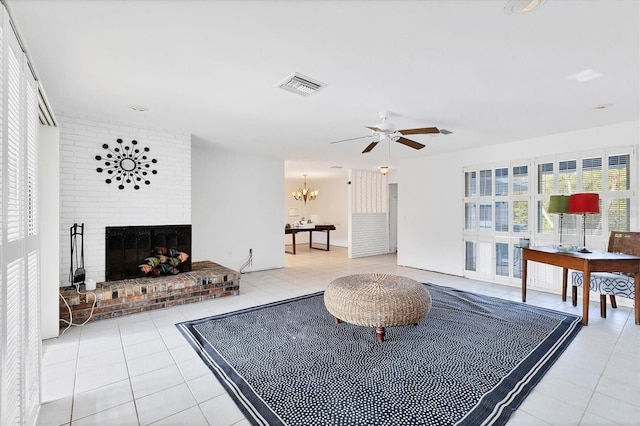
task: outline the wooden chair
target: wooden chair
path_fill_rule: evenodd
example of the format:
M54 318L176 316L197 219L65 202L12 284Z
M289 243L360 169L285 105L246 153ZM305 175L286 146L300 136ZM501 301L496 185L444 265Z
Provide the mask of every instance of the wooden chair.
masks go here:
M611 273L595 272L591 274L590 285L590 290L596 292L600 293L600 313L602 318L606 318L606 296L609 295L612 308L617 308L615 296L619 296L632 299L633 300L635 296L635 287L634 278L632 275L621 273ZM611 231L608 246L608 252L617 253L623 253L636 256L640 256L640 232L631 232ZM582 272L572 272L572 302L573 306L577 306L577 288L583 286L583 276Z

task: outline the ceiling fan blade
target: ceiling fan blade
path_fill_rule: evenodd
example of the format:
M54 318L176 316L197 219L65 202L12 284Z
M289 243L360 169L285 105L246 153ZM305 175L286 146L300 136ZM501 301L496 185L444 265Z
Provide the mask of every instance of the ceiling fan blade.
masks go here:
M339 143L354 140L371 137L371 135L366 135L368 136L364 136L352 138L346 139L330 142L330 144Z
M425 145L414 141L403 137L399 137L396 141L400 143L415 149L417 150L421 149L425 147Z
M427 134L440 133L440 130L436 127L427 127L425 128L408 129L402 130L398 130L398 132L404 135L421 134Z
M379 132L383 132L385 131L376 127L364 126L367 128L374 131Z
M378 143L378 141L376 141L371 143L361 152L363 153L367 153L371 151Z

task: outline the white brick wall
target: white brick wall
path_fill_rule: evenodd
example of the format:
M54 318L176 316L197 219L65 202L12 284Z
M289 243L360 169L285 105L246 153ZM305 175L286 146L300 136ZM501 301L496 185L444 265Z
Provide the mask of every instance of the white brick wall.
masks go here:
M388 215L385 213L354 213L352 216L352 231L353 235L351 249L351 258L355 258L385 254L389 252L388 225Z
M99 282L104 280L105 260L105 243L104 238L106 226L191 224L191 134L170 131L145 129L126 124L110 122L85 117L57 114L60 131L60 283L68 286L70 265L70 243L69 228L75 223L85 223L84 255L87 277ZM131 146L131 140L137 140L139 148L150 147L147 157L157 159L157 164L151 166L159 173L147 175L150 185L140 184L140 190L135 190L132 184L126 184L123 190L118 189L118 183L107 184L104 180L109 177L105 171L98 173L96 169L104 166L104 161L96 161L96 154L105 157L107 151L101 147L106 143L112 148L117 146L117 138L123 139L124 145Z

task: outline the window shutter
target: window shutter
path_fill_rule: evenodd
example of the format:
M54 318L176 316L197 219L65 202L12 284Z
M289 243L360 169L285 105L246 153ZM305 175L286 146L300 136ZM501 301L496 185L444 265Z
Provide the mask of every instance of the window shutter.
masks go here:
M25 370L25 408L33 413L28 418L34 417L40 402L40 359L41 347L40 326L29 326L25 334L27 339L25 343L26 347ZM40 324L39 262L39 255L38 251L33 251L28 255L27 262L27 296L26 305L27 309L26 316L31 324Z
M5 165L7 172L7 227L7 241L15 241L21 239L24 235L23 230L22 213L24 205L22 196L23 186L22 181L23 159L22 123L21 110L21 91L20 64L13 47L9 46L7 58L7 132L7 161Z
M17 39L13 33L6 10L3 5L0 9L0 112L0 220L2 227L0 238L0 425L34 424L40 404L40 364L41 354L40 305L38 193L37 171L38 131L38 105L37 86Z
M6 326L5 359L6 363L3 373L3 384L7 404L5 408L7 415L3 415L2 424L23 424L21 414L23 410L22 385L23 363L23 316L21 294L23 263L21 258L7 265L6 274L7 278L6 287Z
M38 160L38 116L36 91L37 89L34 84L26 83L27 106L26 117L27 161L26 174L27 178L27 235L32 236L39 234L38 203L38 184L37 180L38 172L37 168Z

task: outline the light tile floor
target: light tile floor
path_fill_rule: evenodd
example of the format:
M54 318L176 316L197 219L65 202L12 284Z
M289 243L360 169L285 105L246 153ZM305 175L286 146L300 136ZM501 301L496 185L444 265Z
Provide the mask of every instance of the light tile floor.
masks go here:
M512 300L520 300L520 289L398 266L395 254L348 260L346 248L334 248L329 252L311 250L300 244L297 255L286 255L286 268L246 273L241 278L240 295L157 311L90 323L82 327L73 327L60 337L43 342L42 382L42 405L37 425L250 425L176 328L175 323L204 317L323 290L332 279L349 274L376 272L404 275L419 280ZM634 325L631 308L608 309L608 318L600 319L598 303L592 303L589 326L583 328L567 350L548 372L509 421L509 425L640 425L640 326ZM562 302L559 295L530 291L527 303L579 314L581 303L575 309L570 302Z

